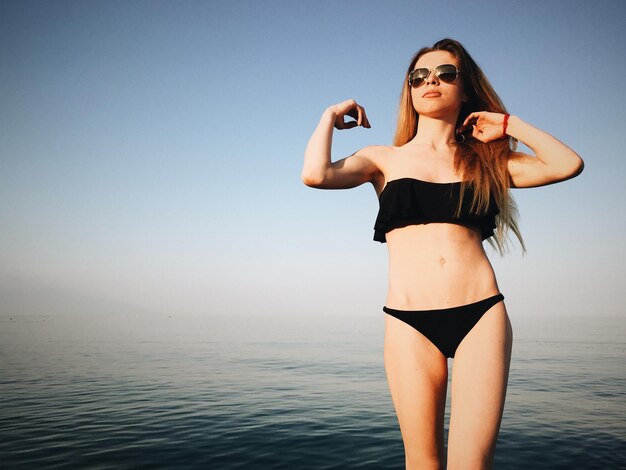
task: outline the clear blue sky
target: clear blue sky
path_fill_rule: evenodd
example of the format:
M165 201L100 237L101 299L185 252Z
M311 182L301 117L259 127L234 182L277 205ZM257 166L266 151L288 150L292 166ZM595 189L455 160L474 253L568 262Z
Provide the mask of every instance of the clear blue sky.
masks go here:
M386 291L386 247L371 240L378 201L369 185L348 191L318 191L303 186L299 179L303 151L324 107L350 97L364 104L374 128L337 133L333 144L336 159L367 145L391 143L404 70L414 51L446 36L460 40L478 61L510 111L571 145L587 162L582 176L554 187L514 191L529 252L524 258L516 245L504 259L489 250L511 315L624 314L626 269L625 198L626 63L624 59L626 1L488 1L460 2L386 1L3 1L0 11L0 314L146 312L162 314L277 313L380 314Z

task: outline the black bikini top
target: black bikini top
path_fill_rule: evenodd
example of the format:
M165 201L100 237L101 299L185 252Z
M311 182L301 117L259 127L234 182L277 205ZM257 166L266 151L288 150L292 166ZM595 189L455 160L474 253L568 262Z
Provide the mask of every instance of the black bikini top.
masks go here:
M411 178L401 178L387 183L379 197L379 210L374 229L374 240L382 243L386 242L386 233L394 229L412 225L431 223L452 223L479 228L484 240L494 235L495 217L499 212L495 199L491 198L488 210L485 215L469 213L473 196L473 190L471 185L467 185L465 190L459 218L455 216L459 202L461 182L445 183L434 183Z

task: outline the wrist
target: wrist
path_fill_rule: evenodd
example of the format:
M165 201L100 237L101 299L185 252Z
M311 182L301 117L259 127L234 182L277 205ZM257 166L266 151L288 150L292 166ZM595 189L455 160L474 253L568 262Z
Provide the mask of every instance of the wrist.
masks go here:
M519 117L515 115L509 115L509 116L506 129L506 135L503 137L508 137L508 136L516 138L515 136L519 127L519 125L521 121Z
M333 122L334 123L338 115L333 106L331 106L324 111L322 115L322 120L329 121Z

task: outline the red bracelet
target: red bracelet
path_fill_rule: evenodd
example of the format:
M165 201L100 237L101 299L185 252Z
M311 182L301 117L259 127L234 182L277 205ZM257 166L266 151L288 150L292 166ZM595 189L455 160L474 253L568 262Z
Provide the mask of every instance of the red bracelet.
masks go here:
M506 133L507 129L508 121L510 115L509 114L505 114L504 116L503 125L503 134L502 138L506 138Z

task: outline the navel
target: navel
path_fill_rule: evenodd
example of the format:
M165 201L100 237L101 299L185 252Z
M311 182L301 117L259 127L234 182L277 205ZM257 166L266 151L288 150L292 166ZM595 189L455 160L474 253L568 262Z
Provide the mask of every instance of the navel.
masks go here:
M442 256L439 259L440 266L443 267L446 263L446 258Z

